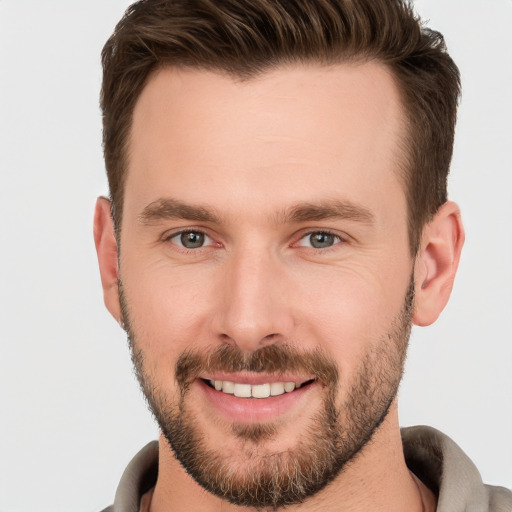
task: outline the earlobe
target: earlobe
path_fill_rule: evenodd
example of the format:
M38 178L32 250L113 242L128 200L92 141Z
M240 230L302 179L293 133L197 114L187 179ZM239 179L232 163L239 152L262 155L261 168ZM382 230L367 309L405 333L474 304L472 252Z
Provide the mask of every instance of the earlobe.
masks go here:
M416 258L415 267L415 310L413 316L413 322L417 325L424 326L432 324L438 317L446 305L450 296L459 262L464 239L464 232L459 207L454 203L449 201L442 205L430 223L426 225L423 231L420 249Z
M110 201L103 197L98 197L96 204L94 218L94 237L97 254L102 285L105 305L116 321L120 322L121 318L121 310L119 302L118 289L118 280L119 276L118 261L118 253L114 227L110 207Z

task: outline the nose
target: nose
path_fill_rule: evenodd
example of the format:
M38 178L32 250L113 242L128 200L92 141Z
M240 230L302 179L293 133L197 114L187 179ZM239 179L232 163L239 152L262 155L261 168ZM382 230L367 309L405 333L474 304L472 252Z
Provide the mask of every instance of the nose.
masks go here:
M224 270L220 286L214 323L214 328L218 338L225 342L233 343L245 351L254 351L263 346L290 338L294 323L293 307L289 297L291 290L287 284L285 264L276 257L264 252L245 251L231 256Z

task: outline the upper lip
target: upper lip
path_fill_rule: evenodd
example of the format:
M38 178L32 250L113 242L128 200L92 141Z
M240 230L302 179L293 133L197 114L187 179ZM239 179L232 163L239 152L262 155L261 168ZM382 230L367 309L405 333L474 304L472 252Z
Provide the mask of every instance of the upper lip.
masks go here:
M219 372L205 375L201 375L198 377L205 380L220 381L227 381L235 383L255 385L280 382L293 382L297 384L304 384L304 383L314 379L314 377L302 376L297 375L277 374L247 373L229 373L225 372L223 373Z

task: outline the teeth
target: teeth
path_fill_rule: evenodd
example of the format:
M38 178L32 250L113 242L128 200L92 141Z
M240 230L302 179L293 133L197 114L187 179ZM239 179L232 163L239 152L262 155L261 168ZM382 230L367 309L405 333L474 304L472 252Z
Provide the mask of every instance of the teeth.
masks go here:
M270 392L271 396L276 396L281 395L285 392L284 383L280 382L270 383Z
M286 392L290 392L294 390L295 388L295 383L293 382L286 382L284 385L284 389Z
M251 397L251 385L249 384L245 384L235 383L234 386L234 395L238 397L247 398ZM223 382L223 387L225 386L226 382Z
M218 391L221 391L228 394L233 394L237 397L247 398L251 397L256 398L266 398L270 396L278 396L283 394L286 392L291 392L300 387L301 383L289 382L277 382L254 385L247 384L235 383L230 381L210 380L210 384Z
M262 384L260 385L253 385L252 388L251 392L251 396L255 398L266 398L270 396L271 392L271 385L269 384Z
M222 381L222 391L225 393L230 394L234 394L235 384L232 382L226 381Z

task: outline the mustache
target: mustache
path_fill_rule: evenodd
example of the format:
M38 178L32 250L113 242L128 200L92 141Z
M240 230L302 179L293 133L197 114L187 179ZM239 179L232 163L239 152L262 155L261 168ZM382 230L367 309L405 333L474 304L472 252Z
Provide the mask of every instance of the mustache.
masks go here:
M235 345L224 344L208 352L202 351L187 350L180 355L175 366L175 376L179 386L184 389L202 374L217 372L248 372L273 374L300 373L312 376L326 387L333 387L337 384L339 377L337 365L319 349L308 352L300 352L287 344L278 344L268 345L252 352L244 352Z

